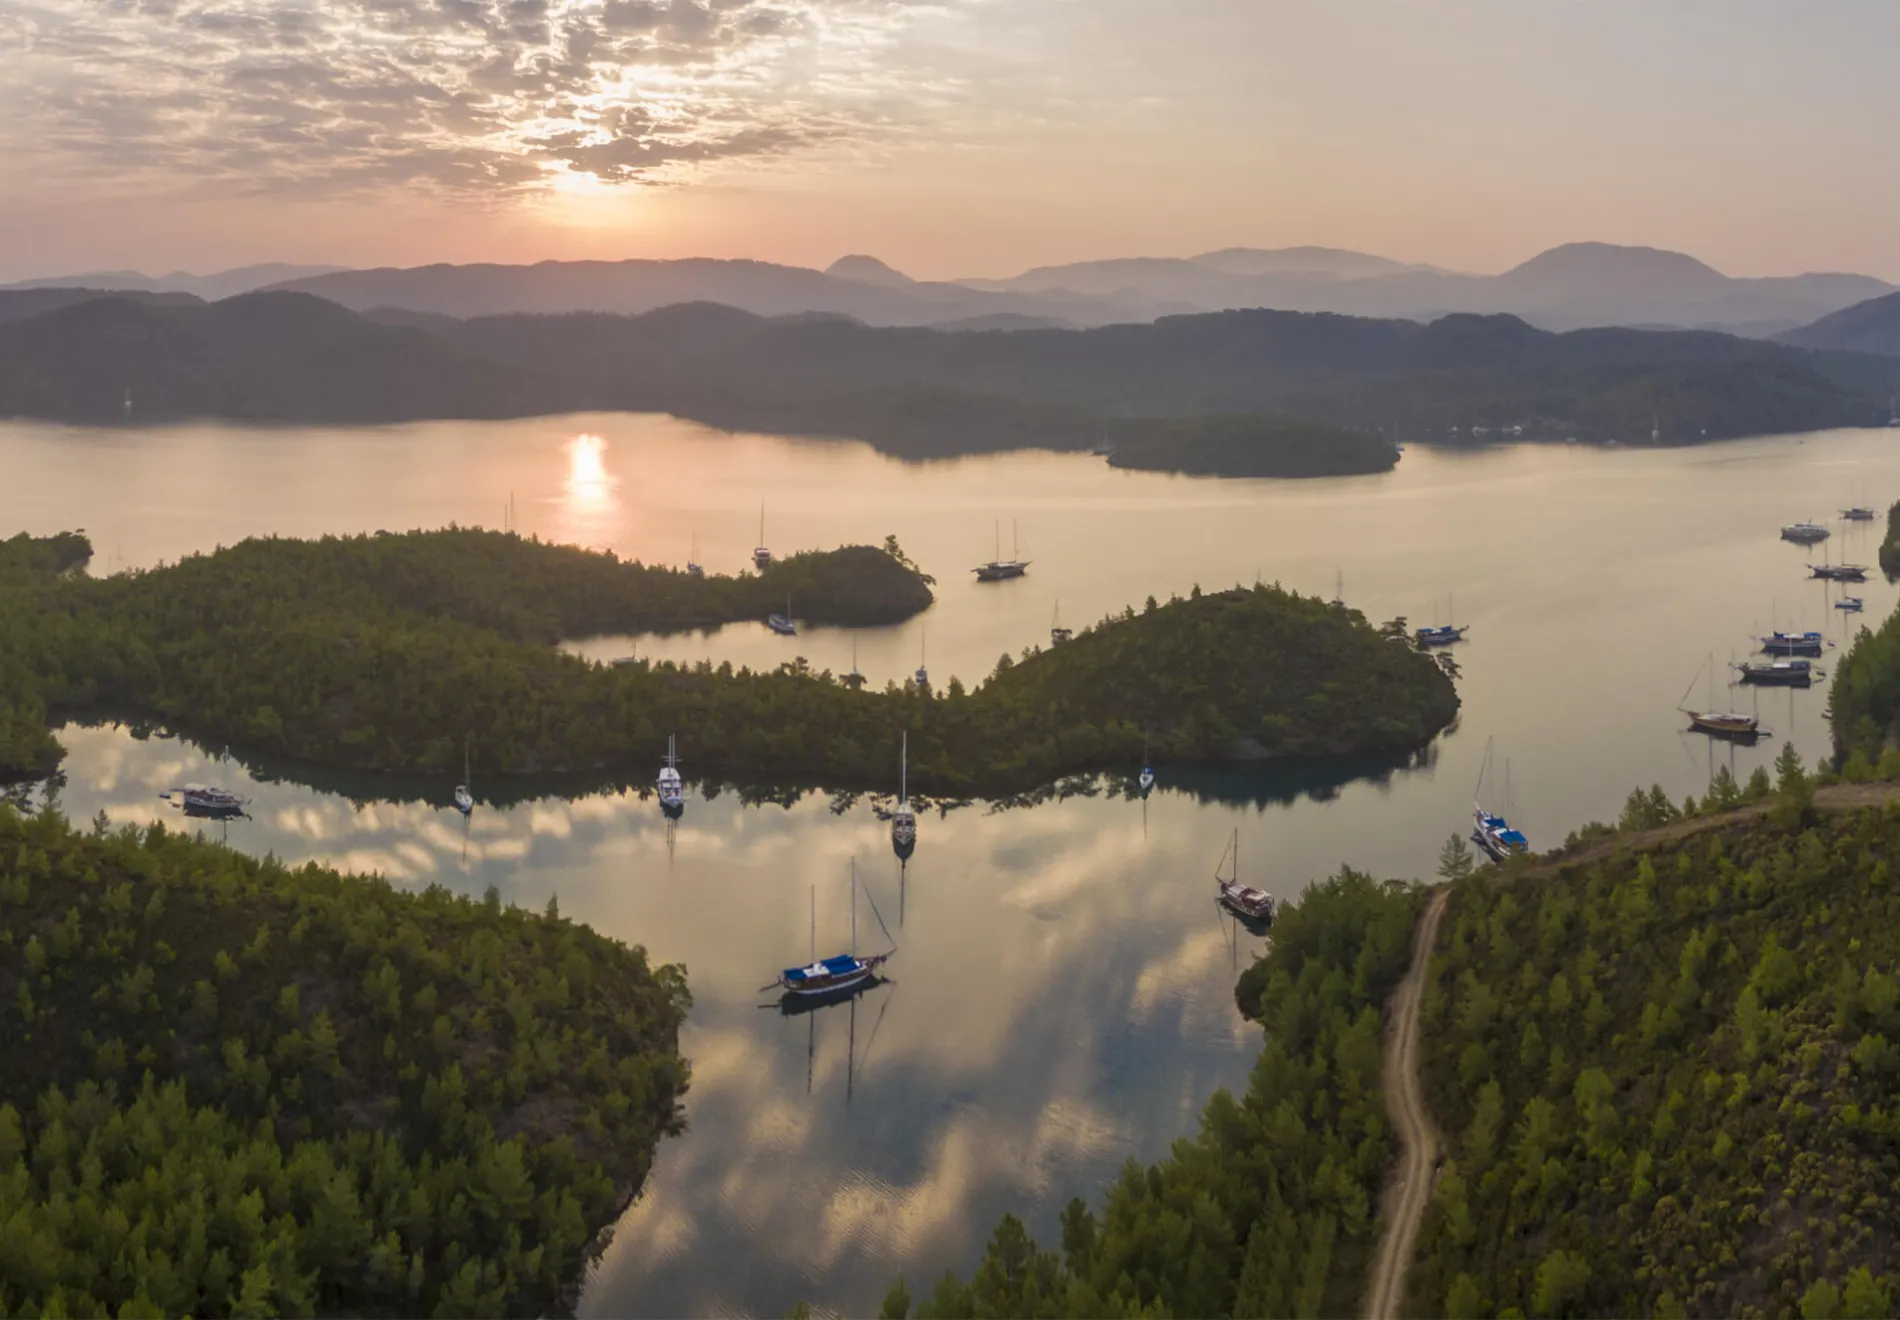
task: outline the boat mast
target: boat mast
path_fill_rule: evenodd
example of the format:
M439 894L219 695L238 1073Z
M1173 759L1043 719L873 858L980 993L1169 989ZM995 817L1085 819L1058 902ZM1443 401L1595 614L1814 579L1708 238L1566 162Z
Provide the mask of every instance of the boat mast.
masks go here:
M811 885L810 900L811 905L810 928L811 962L814 966L817 962L815 954L815 884Z
M900 808L907 803L907 729L902 735L900 758Z
M856 931L857 927L855 911L856 884L855 865L854 858L851 863L851 940L850 951L851 955L855 960L856 938Z

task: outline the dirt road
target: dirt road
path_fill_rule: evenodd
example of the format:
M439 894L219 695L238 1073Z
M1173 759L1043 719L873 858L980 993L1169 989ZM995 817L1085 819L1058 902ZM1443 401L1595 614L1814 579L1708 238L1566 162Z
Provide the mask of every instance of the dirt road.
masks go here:
M1418 1074L1421 1002L1432 948L1450 888L1442 886L1434 892L1416 930L1412 964L1394 995L1382 1071L1382 1083L1387 1111L1397 1124L1403 1149L1401 1164L1384 1192L1383 1232L1374 1264L1366 1309L1368 1320L1390 1320L1400 1314L1407 1273L1422 1216L1430 1196L1438 1147L1437 1136L1424 1102Z

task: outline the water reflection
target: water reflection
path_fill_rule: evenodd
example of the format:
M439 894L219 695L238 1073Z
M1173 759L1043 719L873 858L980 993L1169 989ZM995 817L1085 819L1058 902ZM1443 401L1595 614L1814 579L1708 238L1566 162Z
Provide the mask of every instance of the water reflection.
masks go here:
M228 826L233 847L382 873L405 887L439 883L473 894L493 883L507 901L538 907L557 892L563 912L687 966L696 1001L682 1043L694 1066L688 1134L663 1146L647 1196L630 1211L585 1298L593 1314L778 1311L799 1295L851 1310L869 1309L899 1269L920 1280L967 1262L1005 1209L1042 1206L1048 1220L1067 1196L1108 1179L1127 1155L1154 1156L1185 1128L1215 1086L1245 1084L1249 1032L1232 1007L1232 975L1259 943L1223 924L1212 905L1210 841L1225 835L1188 796L1162 790L1146 801L1084 795L1012 812L954 811L938 819L908 865L890 856L888 830L869 802L807 797L786 808L748 806L732 794L696 799L677 823L628 790L479 807L466 819L445 802L363 800L259 778L177 739L69 725L63 807L78 819L185 824L155 793L184 778L221 783L253 799L251 817ZM879 984L844 1002L788 1015L758 987L809 951L814 886L821 944L850 929L846 869L854 859L870 902L859 912L861 949L879 941L878 920L888 921L900 947ZM1287 875L1308 862L1282 843Z
M581 433L568 440L565 446L567 466L559 501L559 539L586 546L611 546L624 530L621 524L620 480L607 467L608 442L599 434Z

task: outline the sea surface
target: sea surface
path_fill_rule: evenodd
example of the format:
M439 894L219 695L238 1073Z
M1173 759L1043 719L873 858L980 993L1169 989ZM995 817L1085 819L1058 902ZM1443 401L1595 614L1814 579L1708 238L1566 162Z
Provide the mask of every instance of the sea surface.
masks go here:
M922 815L916 856L901 868L868 801L811 794L764 805L694 786L683 820L669 828L649 794L474 783L520 804L457 816L443 784L319 775L111 726L68 727L63 807L76 819L175 820L157 792L189 780L221 783L253 798L250 817L210 831L248 851L380 872L402 887L436 883L562 911L687 968L696 1002L681 1045L694 1064L687 1134L670 1141L591 1279L581 1309L591 1315L782 1314L796 1301L862 1314L902 1271L916 1294L947 1268L969 1269L1000 1214L1016 1209L1046 1243L1068 1198L1093 1195L1128 1160L1164 1156L1217 1087L1245 1088L1255 1046L1231 999L1235 974L1263 945L1217 914L1211 876L1237 834L1241 878L1288 896L1343 865L1399 878L1424 874L1480 796L1546 847L1589 820L1614 820L1632 785L1700 794L1718 764L1744 777L1791 739L1810 762L1827 751L1825 682L1806 692L1728 690L1726 671L1770 627L1822 630L1839 645L1892 610L1896 592L1875 574L1858 617L1831 608L1841 589L1808 579L1811 558L1873 564L1887 504L1900 495L1900 431L1846 431L1659 451L1530 445L1467 453L1411 447L1390 474L1300 481L1241 481L1116 472L1088 455L1015 454L906 465L855 443L727 434L657 415L585 416L361 429L200 426L124 431L0 423L0 535L86 528L99 574L152 565L256 535L300 536L473 523L724 573L743 569L760 540L779 553L896 537L938 584L938 604L900 628L806 630L787 640L752 624L666 637L572 639L572 650L602 660L628 654L770 667L797 656L883 684L926 664L935 683L981 681L1003 653L1046 644L1052 621L1079 628L1145 599L1265 580L1346 602L1372 620L1463 623L1461 720L1408 769L1313 765L1235 776L1165 768L1146 802L1115 787L1004 811L983 803ZM757 989L785 967L850 946L855 868L857 949L896 948L888 982L850 1003L789 1017ZM1751 750L1688 735L1679 703L1758 711L1775 736ZM969 574L998 544L1032 561L1025 579L979 586ZM1804 517L1831 523L1836 536L1812 551L1780 542L1777 528ZM1849 502L1877 506L1879 523L1842 524ZM693 731L679 730L685 772L692 774Z

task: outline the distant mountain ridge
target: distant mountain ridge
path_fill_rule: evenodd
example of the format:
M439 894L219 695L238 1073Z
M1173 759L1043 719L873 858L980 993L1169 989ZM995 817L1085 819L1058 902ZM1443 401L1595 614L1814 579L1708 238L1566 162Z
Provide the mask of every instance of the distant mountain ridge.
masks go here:
M287 281L338 271L344 267L321 265L300 265L278 262L245 266L202 276L179 270L156 278L134 271L109 271L27 280L0 287L0 291L58 288L79 288L99 290L156 293L187 294L210 301L235 296Z
M1816 350L1832 350L1900 356L1900 291L1876 297L1822 317L1810 324L1777 336L1780 342Z
M1181 448L1181 468L1293 476L1337 461L1390 464L1394 442L1480 443L1505 438L1688 442L1770 432L1883 423L1900 381L1900 359L1807 350L1712 333L1596 329L1551 334L1510 316L1455 315L1430 323L1260 310L1203 314L1086 330L1032 329L978 333L867 325L839 315L804 313L772 319L714 303L679 304L634 317L598 313L516 314L461 319L410 312L356 313L306 294L269 291L206 304L100 297L0 325L0 414L82 422L153 422L212 417L274 422L372 422L602 410L661 411L731 429L857 437L896 454L919 458L1023 448L1126 450L1144 466L1169 467L1169 446ZM1325 454L1327 428L1381 441Z
M1735 279L1684 253L1592 242L1562 244L1498 275L1473 275L1329 247L1229 248L1190 257L1134 257L1038 267L1004 279L918 280L871 255L843 256L824 270L759 261L702 258L453 265L358 270L257 266L210 276L149 277L121 271L28 282L11 288L80 286L192 293L212 300L262 287L310 293L359 311L390 309L455 317L588 311L635 315L686 302L715 302L770 317L806 312L845 315L871 325L996 327L1030 324L1096 327L1184 314L1253 308L1431 321L1453 313L1509 314L1548 331L1610 326L1707 329L1764 337L1792 331L1833 313L1897 290L1870 276L1824 273Z

